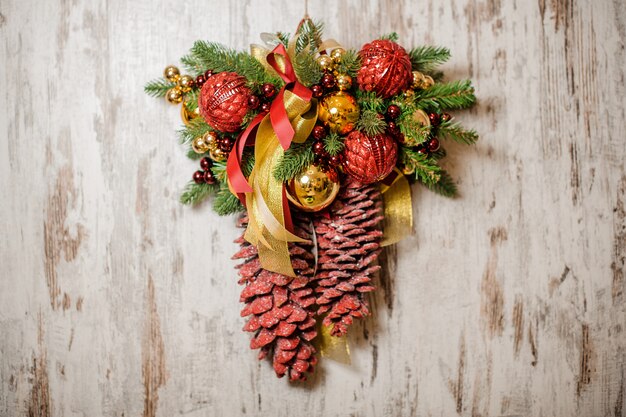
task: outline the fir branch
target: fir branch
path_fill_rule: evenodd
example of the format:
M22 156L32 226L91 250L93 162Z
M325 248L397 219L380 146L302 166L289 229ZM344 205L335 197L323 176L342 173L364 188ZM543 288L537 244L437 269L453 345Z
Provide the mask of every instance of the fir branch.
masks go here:
M221 162L213 161L212 165L211 170L220 183L226 183L226 162Z
M213 208L216 213L221 216L224 216L244 211L245 209L237 197L231 193L227 186L222 186L219 190L213 200Z
M276 34L281 43L286 47L287 47L290 39L290 34L285 32L277 32Z
M348 50L342 55L341 60L337 66L337 71L341 74L345 74L355 79L358 71L361 67L361 60L358 54L358 52L353 49Z
M404 136L407 143L414 145L416 145L425 141L429 138L431 131L431 126L423 126L419 121L415 119L414 114L416 110L413 106L406 106L397 120L397 125Z
M386 108L385 100L376 95L376 93L372 91L364 91L360 89L357 89L356 92L357 101L360 108L364 110L371 110L379 113L383 112Z
M190 144L194 139L203 135L208 132L213 131L213 130L206 122L202 117L198 117L189 121L189 123L181 128L178 132L181 144Z
M205 156L207 154L199 154L194 151L190 146L189 149L187 151L187 157L192 160L198 160Z
M437 66L446 61L450 58L450 52L448 48L431 46L423 46L414 48L409 51L409 56L411 60L413 70L422 72L423 73L430 73L436 70Z
M307 87L309 87L320 82L323 72L313 55L305 51L303 51L297 54L294 64L294 69L298 79L301 83Z
M381 40L388 40L393 42L397 42L399 38L398 34L396 32L392 32L388 34L386 34L380 37Z
M280 181L287 181L298 175L314 162L315 156L312 149L312 141L308 140L302 144L292 143L290 148L286 150L274 169L273 174L276 179Z
M476 131L472 130L466 130L458 123L450 121L446 122L442 122L438 128L438 132L439 136L448 139L452 140L459 143L470 145L475 143L478 139L478 135Z
M190 181L185 188L180 197L181 203L188 205L195 205L199 203L218 190L219 186L218 184L197 184L193 181Z
M198 97L200 90L201 89L195 88L186 93L184 97L185 105L190 112L192 112L196 110L198 106Z
M323 22L319 21L315 22L310 19L306 19L302 24L296 34L297 38L295 47L296 55L308 48L310 51L317 51L320 44L321 46L324 26Z
M432 158L438 161L446 157L447 155L447 153L443 147L444 146L440 146L440 147L437 151L433 152L430 154Z
M457 197L458 193L457 187L453 179L448 172L442 169L439 174L441 179L435 183L424 183L430 190L435 192L446 197Z
M415 178L426 184L434 184L438 182L441 177L440 173L441 169L437 164L436 160L424 154L420 153L413 149L402 146L400 149L400 158L404 165L415 169Z
M241 168L243 173L245 177L249 177L254 167L255 159L254 151L252 147L248 147L244 149L242 157Z
M428 89L416 91L414 96L418 107L428 111L438 111L456 109L461 109L470 107L476 102L476 98L474 94L474 89L468 79L463 81L457 81L446 83L437 83Z
M359 119L356 124L356 129L363 131L366 135L370 136L374 136L384 132L387 126L387 124L384 119L385 118L380 117L378 112L371 110L365 110L361 112Z
M176 83L167 80L163 78L158 78L150 81L144 86L144 92L149 95L153 97L158 97L156 98L164 97L169 89L175 87Z
M329 155L334 156L341 153L344 149L344 145L343 138L336 133L332 132L324 138L324 147L326 151Z

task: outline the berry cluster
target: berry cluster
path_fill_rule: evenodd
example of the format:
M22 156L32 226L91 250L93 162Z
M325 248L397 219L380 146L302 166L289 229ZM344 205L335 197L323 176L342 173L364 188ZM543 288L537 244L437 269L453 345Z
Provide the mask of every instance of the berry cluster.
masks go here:
M195 171L193 175L193 179L196 184L204 184L202 183L210 184L214 184L218 181L211 169L213 165L213 161L207 157L201 158L200 164L201 170Z
M261 113L266 113L270 111L271 103L277 92L276 86L270 83L266 83L261 86L261 95L251 95L248 99L248 105L250 109L254 110L259 109Z

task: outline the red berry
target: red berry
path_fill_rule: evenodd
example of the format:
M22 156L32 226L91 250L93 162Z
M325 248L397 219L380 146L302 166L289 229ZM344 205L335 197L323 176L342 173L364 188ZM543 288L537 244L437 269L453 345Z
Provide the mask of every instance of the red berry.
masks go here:
M323 93L323 88L321 85L317 84L312 86L311 85L311 89L313 97L318 98L322 97Z
M193 179L196 184L200 184L204 183L204 172L200 170L197 171L193 173Z
M393 120L397 119L400 115L401 114L401 110L399 106L395 105L390 105L387 109L386 113L388 118Z
M439 125L441 119L439 114L435 113L431 113L428 115L431 123L431 125L435 126L435 127Z
M213 75L213 71L211 69L207 69L209 70L206 70L204 74L204 78L207 79Z
M441 121L443 122L447 122L451 120L452 118L452 116L448 113L443 113L441 116Z
M195 80L195 85L199 87L200 87L205 83L206 79L206 77L205 76L201 74L202 75L198 75Z
M399 134L400 134L400 130L395 122L391 121L387 123L388 128L388 132L393 135L395 136Z
M271 107L271 103L265 102L261 104L261 112L265 112L263 113L269 112Z
M204 175L203 179L205 183L210 184L215 184L217 181L212 171L209 170L205 172Z
M218 145L219 149L225 152L229 152L232 148L232 142L230 138L226 137L223 137L218 143Z
M395 135L395 138L398 143L403 144L405 143L405 136L401 133L397 133L399 134Z
M326 152L324 148L324 145L322 141L315 141L313 145L313 150L314 154L321 156L323 156Z
M205 157L201 159L200 164L201 168L206 171L206 170L210 169L212 165L212 161L210 158L206 157Z
M314 128L312 133L314 138L320 140L326 137L327 133L325 127L320 125L316 125Z
M427 148L420 144L417 148L417 152L420 154L427 155L428 153L428 152Z
M252 95L248 98L248 106L252 109L256 109L260 106L261 102L258 96Z
M264 83L266 84L263 84L261 89L264 97L268 99L269 99L273 98L276 93L276 88L273 84L269 83Z
M433 138L428 141L428 147L429 151L434 152L436 152L438 149L439 151L440 144L438 139L437 138Z
M331 89L335 87L335 76L329 73L325 73L322 78L322 85L327 89Z
M332 155L334 156L330 156L329 161L331 165L336 166L340 165L341 163L341 159L340 155Z

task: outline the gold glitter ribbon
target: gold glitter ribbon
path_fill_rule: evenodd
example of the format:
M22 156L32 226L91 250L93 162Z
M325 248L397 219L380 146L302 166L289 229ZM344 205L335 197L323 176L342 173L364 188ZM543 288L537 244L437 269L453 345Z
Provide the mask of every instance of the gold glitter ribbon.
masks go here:
M315 340L316 347L322 356L345 364L351 364L351 359L349 346L347 340L347 336L337 337L330 334L332 326L326 326L322 324L322 319L318 320L318 336Z
M410 186L406 177L396 168L395 171L397 175L393 182L388 186L381 183L381 190L383 199L384 211L384 233L381 246L388 246L398 242L411 233L413 228L413 213Z

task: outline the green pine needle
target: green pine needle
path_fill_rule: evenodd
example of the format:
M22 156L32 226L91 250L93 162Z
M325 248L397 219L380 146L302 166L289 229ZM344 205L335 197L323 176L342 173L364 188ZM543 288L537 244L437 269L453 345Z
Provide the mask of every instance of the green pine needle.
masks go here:
M320 82L323 72L313 55L312 55L306 51L303 51L297 54L294 64L294 69L298 79L301 83L307 87L309 87Z
M286 47L287 47L290 39L290 34L285 32L277 32L276 34L282 44Z
M319 21L315 22L310 19L306 19L298 29L295 49L297 54L307 49L311 51L317 51L322 42L322 39L324 26L323 22Z
M374 136L380 134L384 132L387 126L387 124L383 118L379 117L379 113L375 111L369 110L362 111L359 119L356 124L356 128L362 131L369 136Z
M198 117L193 119L186 125L181 128L178 132L181 144L186 144L190 145L194 139L203 135L207 132L214 131L206 122L202 117Z
M427 111L438 111L469 108L477 101L474 93L474 89L469 80L464 80L445 83L437 83L427 89L416 91L414 97L416 104L421 108Z
M414 48L409 51L409 55L411 60L413 70L429 74L436 70L437 67L442 63L447 61L450 57L450 50L444 47L426 46L419 46L421 47Z
M475 143L478 139L478 135L476 131L472 130L467 130L462 127L459 123L449 121L447 122L442 122L438 129L439 136L448 139L452 140L459 143L470 145Z
M273 174L276 179L280 181L287 181L293 178L302 172L314 162L315 156L312 149L312 141L308 140L302 144L292 143L291 147L285 151L284 155L281 157L273 171Z
M426 184L434 184L438 182L441 177L440 173L442 169L437 165L437 161L424 154L422 154L413 149L402 146L400 149L400 159L405 166L415 168L415 178Z
M362 110L371 110L378 113L381 113L386 110L387 104L386 106L385 100L377 96L375 92L371 91L364 91L358 88L356 91L357 102Z
M205 156L207 154L199 154L194 151L190 146L189 149L187 151L187 157L192 160L198 160Z
M225 186L220 188L213 200L213 209L218 215L223 216L233 214L246 210L237 197L231 193L227 186Z
M331 133L324 138L324 147L327 152L332 156L338 155L343 151L344 147L344 143L342 137L335 133Z
M355 79L358 71L361 67L361 61L357 51L352 49L348 50L342 55L341 60L337 66L337 71L341 74L346 74Z
M176 83L171 82L163 78L158 78L150 81L144 86L145 93L153 97L160 98L165 96L168 90L176 85Z
M395 32L391 32L393 33L386 34L380 37L381 40L388 40L393 42L397 42L399 38L398 34Z
M190 181L185 188L180 197L181 203L188 205L196 205L205 199L212 194L216 193L219 188L219 184L197 184L193 181Z
M445 170L441 170L439 174L441 179L435 183L424 183L430 190L435 192L446 197L452 198L457 196L458 192L457 187L453 179Z

